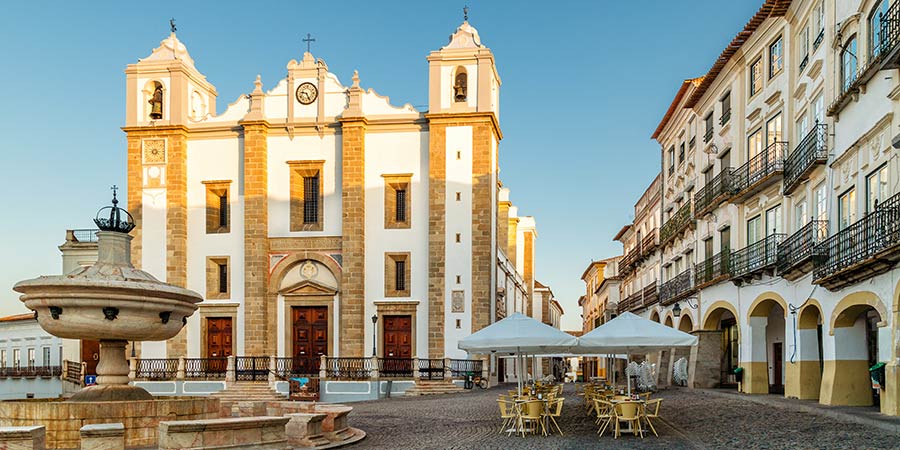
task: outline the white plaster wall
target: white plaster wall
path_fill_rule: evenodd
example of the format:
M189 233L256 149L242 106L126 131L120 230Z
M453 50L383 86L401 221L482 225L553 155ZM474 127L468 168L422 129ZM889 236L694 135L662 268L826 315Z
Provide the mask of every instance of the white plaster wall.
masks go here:
M288 136L272 136L268 138L268 155L269 233L270 237L314 236L338 236L342 234L341 195L341 184L342 176L341 135L331 135L295 136L292 141ZM290 170L287 161L324 160L323 173L323 214L324 224L322 231L312 231L298 232L290 231ZM367 149L367 155L374 153Z
M453 95L453 88L455 84L455 76L456 68L461 65L444 65L440 69L442 84L440 88L441 94L441 109L449 109L454 104ZM460 64L466 69L467 75L467 99L466 106L473 108L477 107L478 91L478 68L477 64Z
M428 236L429 207L428 166L429 134L422 132L405 132L401 133L366 133L365 202L365 224L366 272L365 283L366 319L376 312L374 301L379 300L419 300L416 319L416 356L424 358L428 356ZM412 174L409 196L411 203L411 223L409 229L384 229L385 174ZM384 298L384 264L386 252L410 252L409 268L411 272L410 298ZM372 322L365 319L365 348L369 350L372 346ZM448 291L455 288L455 274L447 270L446 281ZM448 327L456 325L448 321Z
M161 281L166 282L166 265L167 249L166 238L167 234L166 215L167 208L166 203L166 191L162 189L147 189L143 190L142 207L141 230L142 249L141 254L141 269L149 273ZM161 341L157 342L145 341L141 347L141 357L146 358L166 358L165 342Z
M472 304L471 291L472 269L471 265L472 257L471 239L472 235L472 126L460 126L446 128L446 196L445 273L449 281L455 281L455 275L460 274L465 283L457 289L448 283L445 290L445 354L452 358L463 358L465 353L457 348L457 341L471 333L471 312ZM465 311L461 313L452 313L451 290L464 290L465 294ZM455 238L457 232L461 234L461 243L456 243ZM461 192L461 201L456 201L455 192ZM461 319L461 328L457 329L455 323L457 319Z
M206 260L212 256L229 256L230 286L230 298L226 300L204 300L204 303L239 304L233 350L235 355L244 355L244 308L243 304L244 284L244 208L241 139L217 139L213 140L194 140L188 142L187 162L189 169L187 173L187 193L188 211L187 218L188 234L187 238L188 246L187 288L206 296ZM206 234L206 188L203 181L230 180L229 200L230 216L230 233ZM199 311L188 318L188 357L200 357L202 353L200 316Z
M29 368L28 349L35 349L34 366L39 367L45 366L43 356L44 348L50 348L50 366L61 366L62 340L46 332L33 319L0 323L0 349L5 350L5 360L0 361L0 367L15 367L14 350L19 349L20 353L17 365L22 368ZM28 393L34 393L35 398L43 398L58 397L62 392L62 385L59 378L8 378L0 377L0 400L13 399L25 399Z

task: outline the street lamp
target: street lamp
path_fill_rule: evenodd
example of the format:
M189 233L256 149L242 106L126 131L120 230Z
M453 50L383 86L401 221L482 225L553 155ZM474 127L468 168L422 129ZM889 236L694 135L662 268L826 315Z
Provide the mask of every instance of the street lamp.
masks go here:
M373 315L371 319L373 324L373 348L372 353L373 357L375 357L377 352L377 330L376 326L378 319L377 313Z
M682 310L680 306L680 302L676 302L674 306L672 311L675 318L679 317ZM692 304L690 298L689 298L685 300L685 301L690 308L694 309L698 309L699 305L700 304Z

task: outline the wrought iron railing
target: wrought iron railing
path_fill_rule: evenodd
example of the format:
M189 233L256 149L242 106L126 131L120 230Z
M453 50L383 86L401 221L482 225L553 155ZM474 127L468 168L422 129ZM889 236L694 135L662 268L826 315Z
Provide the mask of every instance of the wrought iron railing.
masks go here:
M410 358L399 358L387 357L387 358L378 358L379 368L379 376L383 378L413 378L414 363L414 359Z
M816 250L818 244L828 237L828 220L812 220L786 239L778 246L777 269L779 273L785 273L797 264L817 255Z
M695 264L694 269L694 283L695 287L705 286L726 277L730 277L731 273L731 250L727 248L699 263Z
M82 372L82 363L74 361L64 360L63 363L63 375L66 380L80 385L84 383Z
M726 167L703 187L694 194L694 216L698 218L718 205L718 202L731 196L735 193L734 170L729 167Z
M455 378L462 378L471 374L474 376L483 376L483 360L455 359L451 359L450 362L451 376Z
M816 37L813 43L813 51L815 51L819 46L823 40L824 38L824 26L819 32Z
M275 360L275 371L276 375L283 378L300 377L318 377L319 373L321 358L317 356L296 356L294 357L277 357Z
M659 298L661 305L667 305L673 303L683 295L693 290L692 273L692 269L687 269L661 285Z
M42 366L28 365L26 366L0 367L0 378L31 378L42 377L47 378L60 376L62 373L62 368L59 366Z
M677 210L665 223L660 230L660 241L663 245L673 239L679 234L687 228L693 218L690 201L688 201Z
M785 158L784 165L784 194L790 194L809 173L815 164L820 163L825 163L828 157L827 144L827 124L816 124L801 141L791 154Z
M799 65L799 69L798 73L802 73L809 61L809 56L808 54L804 56Z
M239 381L259 381L268 380L270 360L270 356L235 356L235 379Z
M713 136L713 129L710 125L710 127L706 129L704 136L704 143L707 143L711 141Z
M212 357L210 358L185 358L185 378L192 379L216 379L225 378L227 367L227 357Z
M326 360L326 377L333 379L366 379L370 377L373 369L373 362L372 358L360 357L328 357Z
M96 234L100 229L73 229L72 232L73 236L77 242L88 243L98 242L98 238Z
M900 244L900 194L897 194L877 206L873 212L823 241L815 250L822 256L816 263L814 271L814 278L819 280L872 258L884 251Z
M157 358L145 359L143 358L136 361L136 371L135 375L136 379L149 380L168 380L175 379L178 367L178 359Z
M786 142L774 142L734 171L735 189L739 195L756 187L769 176L783 171L784 167L784 156L788 143Z
M652 305L659 301L659 291L657 288L657 281L655 280L643 288L642 292L643 296L642 305L644 307Z
M730 109L723 110L722 114L720 118L719 124L723 126L729 122L731 115L731 109L729 108Z
M418 366L419 376L421 379L436 380L440 380L444 378L444 373L445 363L444 359L432 359L420 358L418 361Z
M879 55L884 56L888 55L897 45L900 45L900 7L897 2L892 2L885 14L881 20Z
M692 136L689 141L689 148L692 149L695 147L696 141L696 136Z
M732 272L732 276L736 278L748 275L767 268L771 268L775 266L777 262L778 246L785 238L787 234L779 233L774 233L765 237L765 238L733 252L731 256Z

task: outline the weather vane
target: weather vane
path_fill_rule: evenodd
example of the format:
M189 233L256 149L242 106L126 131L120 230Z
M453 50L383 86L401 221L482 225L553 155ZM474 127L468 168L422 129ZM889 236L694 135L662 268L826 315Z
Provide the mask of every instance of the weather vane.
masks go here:
M316 39L311 37L311 33L307 33L306 38L302 39L303 42L306 42L307 46L307 53L311 52L310 51L310 47L311 43L316 41Z
M174 18L171 18L169 22L171 31L173 33L175 33L177 29Z
M464 17L464 21L467 21L468 19L468 13L469 9L467 5L463 7Z

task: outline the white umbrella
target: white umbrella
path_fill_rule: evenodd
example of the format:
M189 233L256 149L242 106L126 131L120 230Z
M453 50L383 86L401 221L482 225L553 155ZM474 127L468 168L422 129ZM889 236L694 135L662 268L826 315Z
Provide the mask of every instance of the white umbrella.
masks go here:
M664 325L641 317L629 312L624 312L617 317L581 336L578 341L578 345L574 351L581 353L641 353L654 350L663 350L676 347L688 347L697 345L698 338L694 336ZM628 388L630 394L630 378L628 378Z
M495 352L538 355L568 353L577 345L578 339L558 329L552 327L521 313L515 313L462 339L458 343L458 348L474 354L486 354ZM518 377L518 388L521 393L524 366Z

